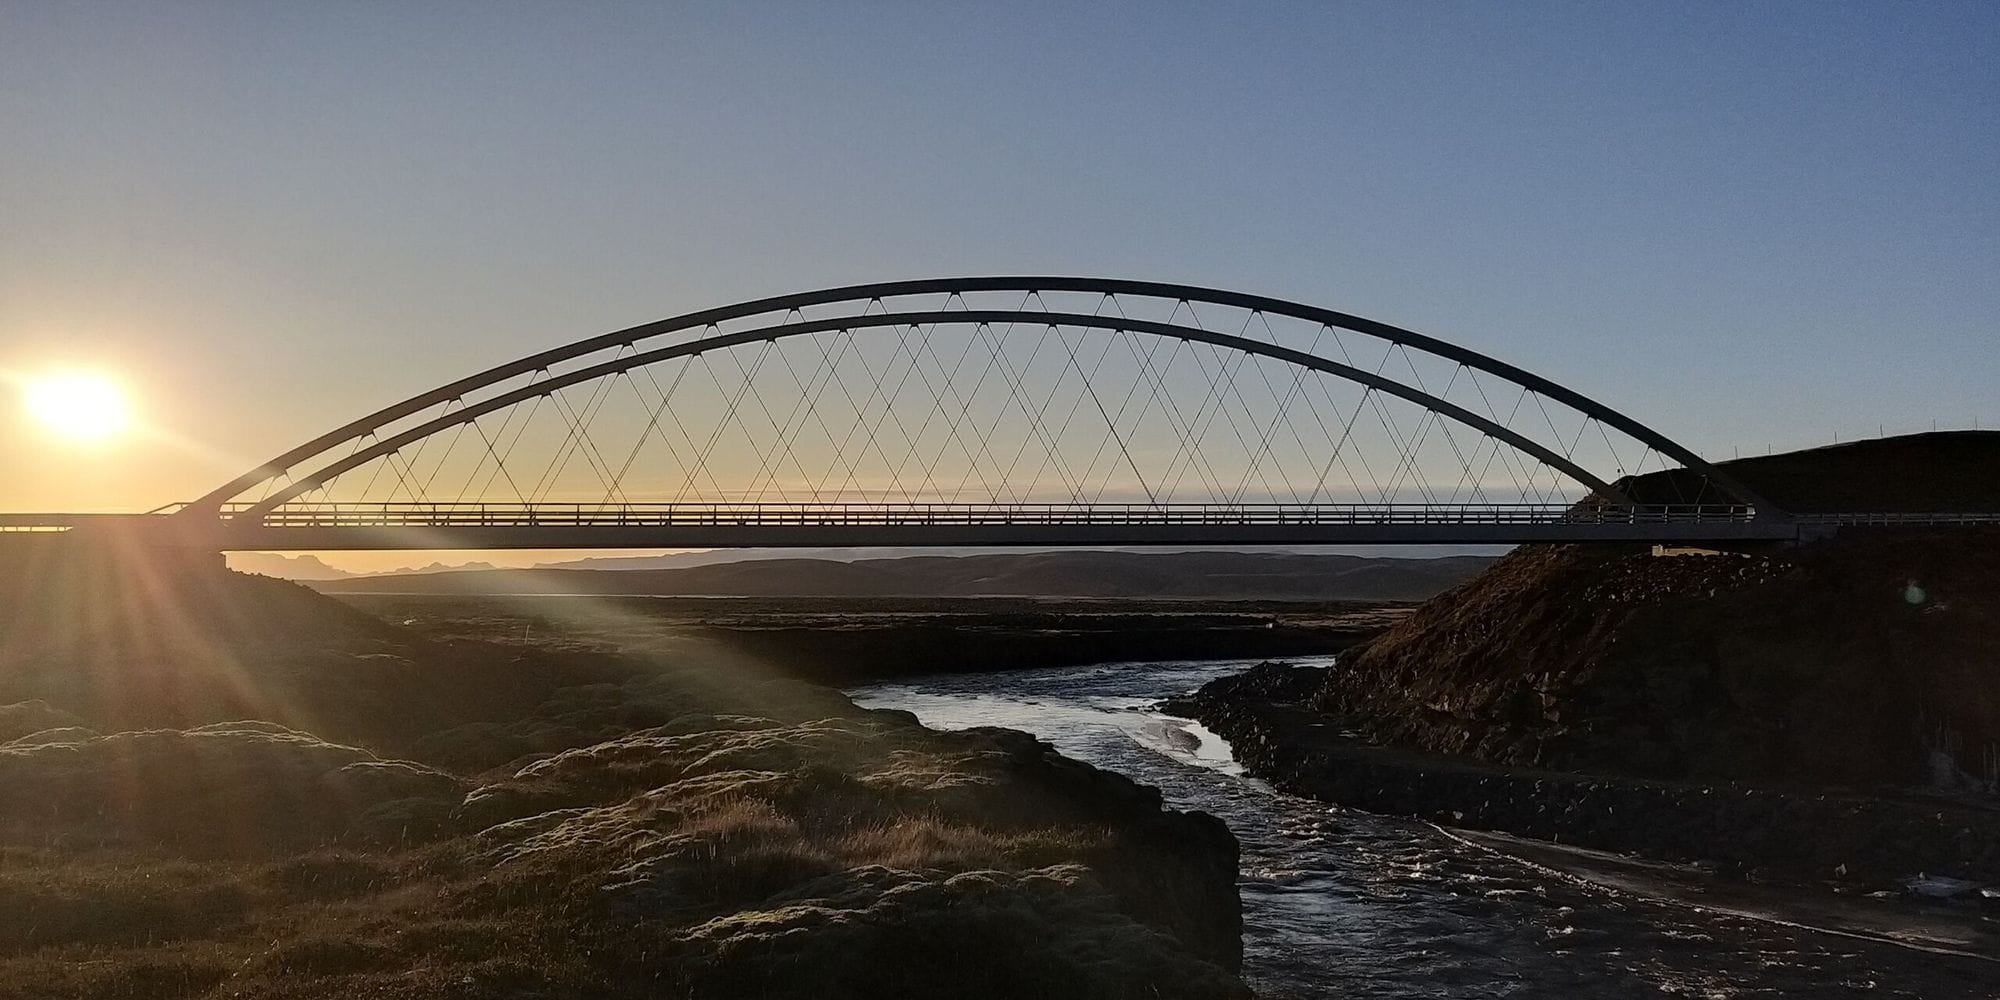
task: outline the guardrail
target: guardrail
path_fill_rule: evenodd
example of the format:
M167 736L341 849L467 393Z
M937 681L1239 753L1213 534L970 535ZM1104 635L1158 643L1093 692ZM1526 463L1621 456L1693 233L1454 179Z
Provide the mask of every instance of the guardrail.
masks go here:
M1258 504L874 503L724 503L586 504L437 504L415 503L333 504L307 508L282 508L264 514L257 523L265 527L647 527L724 525L899 526L1005 525L1492 525L1737 523L1752 519L1749 506L1680 504L1627 506L1551 504L1346 504L1342 505Z
M65 531L94 522L105 522L149 516L144 514L60 513L31 512L27 513L0 513L0 533L55 532Z
M1929 512L1845 512L1825 514L1801 514L1793 516L1793 520L1802 525L1866 526L1917 525L1959 525L2000 524L2000 512L1979 513Z
M567 528L750 526L871 527L1048 525L1163 526L1390 526L1727 525L1754 521L1754 509L1741 505L1691 504L1612 505L1604 504L1298 504L1276 503L1212 504L928 503L844 502L810 503L713 502L689 503L490 503L446 504L393 502L289 506L265 514L254 523L263 528ZM1796 514L1781 523L1805 527L2000 525L2000 512L1863 512ZM53 533L98 523L173 522L179 505L143 514L0 513L0 533ZM223 521L241 515L252 505L239 504L222 507Z

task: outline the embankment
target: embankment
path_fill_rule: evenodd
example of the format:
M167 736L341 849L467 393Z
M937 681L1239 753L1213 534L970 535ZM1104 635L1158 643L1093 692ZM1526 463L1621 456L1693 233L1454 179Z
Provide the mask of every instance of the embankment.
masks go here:
M1500 765L1375 742L1303 704L1324 681L1325 670L1272 663L1211 684L1166 706L1169 711L1199 720L1225 738L1248 771L1288 791L1373 812L1421 817L1446 826L1498 831L1592 848L1705 864L1719 873L1884 886L1920 872L2000 884L2000 811L1979 804L1884 790L1829 789L1741 782L1648 780L1622 775Z
M1610 847L1812 874L1948 872L2000 880L2000 832L1991 798L2000 788L2000 530L1958 528L1846 529L1834 538L1793 548L1710 555L1658 556L1638 547L1524 546L1363 645L1323 674L1214 689L1187 706L1206 722L1234 732L1274 778L1342 801ZM1792 511L2000 511L2000 434L1950 433L1872 442L1732 463L1730 471ZM1624 484L1643 499L1671 499L1697 487L1683 477L1658 474Z
M1861 785L1945 782L1969 788L1990 783L2000 723L2000 532L1957 529L1933 532L1849 531L1834 539L1793 549L1747 555L1673 557L1573 546L1523 547L1477 580L1425 606L1356 652L1309 699L1314 708L1346 719L1381 740L1488 761L1659 777Z

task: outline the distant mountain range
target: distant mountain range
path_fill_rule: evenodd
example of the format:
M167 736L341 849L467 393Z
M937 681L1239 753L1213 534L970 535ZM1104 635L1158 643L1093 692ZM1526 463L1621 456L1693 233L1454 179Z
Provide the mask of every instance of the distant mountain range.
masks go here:
M661 569L481 569L308 581L328 593L553 594L792 597L821 596L1031 596L1035 597L1346 600L1423 600L1470 578L1494 561L1489 556L1452 556L1423 559L1275 552L1065 551L861 559L763 558Z
M435 562L425 567L400 569L379 573L354 573L327 564L316 555L308 554L289 556L266 552L238 552L227 554L227 565L234 570L302 582L314 582L465 570L482 570L498 568L487 562L473 562L451 565Z

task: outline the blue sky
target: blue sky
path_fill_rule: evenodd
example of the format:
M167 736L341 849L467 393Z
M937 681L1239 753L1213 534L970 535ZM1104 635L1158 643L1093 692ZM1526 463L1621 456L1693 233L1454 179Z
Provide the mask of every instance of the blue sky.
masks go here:
M173 444L90 452L53 447L9 409L0 422L0 508L140 508L184 498L329 425L488 364L593 333L740 298L859 280L976 272L1072 272L1178 280L1265 292L1381 318L1466 344L1587 391L1713 456L1919 427L2000 423L2000 7L1991 4L663 5L593 4L0 4L0 372L79 363L119 371Z

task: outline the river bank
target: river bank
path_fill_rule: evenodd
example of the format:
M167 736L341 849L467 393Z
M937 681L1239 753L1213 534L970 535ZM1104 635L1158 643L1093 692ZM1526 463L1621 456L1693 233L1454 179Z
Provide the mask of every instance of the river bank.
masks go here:
M1327 801L1703 864L1720 871L1894 891L1921 874L1927 891L1944 892L1949 877L1970 906L2000 873L2000 534L1988 525L1848 527L1811 543L1752 551L1661 550L1622 545L1524 545L1347 653L1331 670L1263 668L1182 701L1179 707L1229 735L1260 774ZM1789 512L2000 510L2000 433L1952 432L1868 441L1727 463L1725 468ZM1623 479L1620 490L1653 503L1697 495L1702 483L1668 471Z
M1977 915L1788 885L1719 878L1698 866L1640 861L1561 844L1437 827L1423 820L1346 808L1288 792L1244 773L1247 762L1211 729L1158 711L1160 700L1245 671L1251 662L1134 662L902 679L850 689L863 705L909 710L933 728L999 726L1036 732L1069 756L1158 787L1169 806L1212 813L1227 823L1242 847L1238 889L1244 905L1244 977L1263 998L1345 997L1351 1000L1455 1000L1460 997L1562 997L1615 1000L1638 996L1774 996L1988 1000L2000 987L1999 953Z
M1893 791L1832 790L1726 782L1671 781L1501 765L1377 743L1306 703L1325 683L1325 669L1267 663L1166 702L1164 710L1198 720L1227 739L1247 771L1293 793L1374 812L1421 817L1447 826L1501 831L1533 838L1702 865L1727 877L1797 880L1867 891L1897 889L1919 872L2000 885L2000 809L1971 800Z
M1029 735L1005 731L933 733L905 713L863 710L842 695L739 662L666 661L572 632L509 633L503 642L383 621L292 585L201 566L129 566L131 574L78 578L57 566L0 575L0 599L13 615L0 655L0 891L11 902L0 922L0 999L371 998L964 996L1243 997L1235 839L1212 817L1165 808L1154 789L1061 756Z

